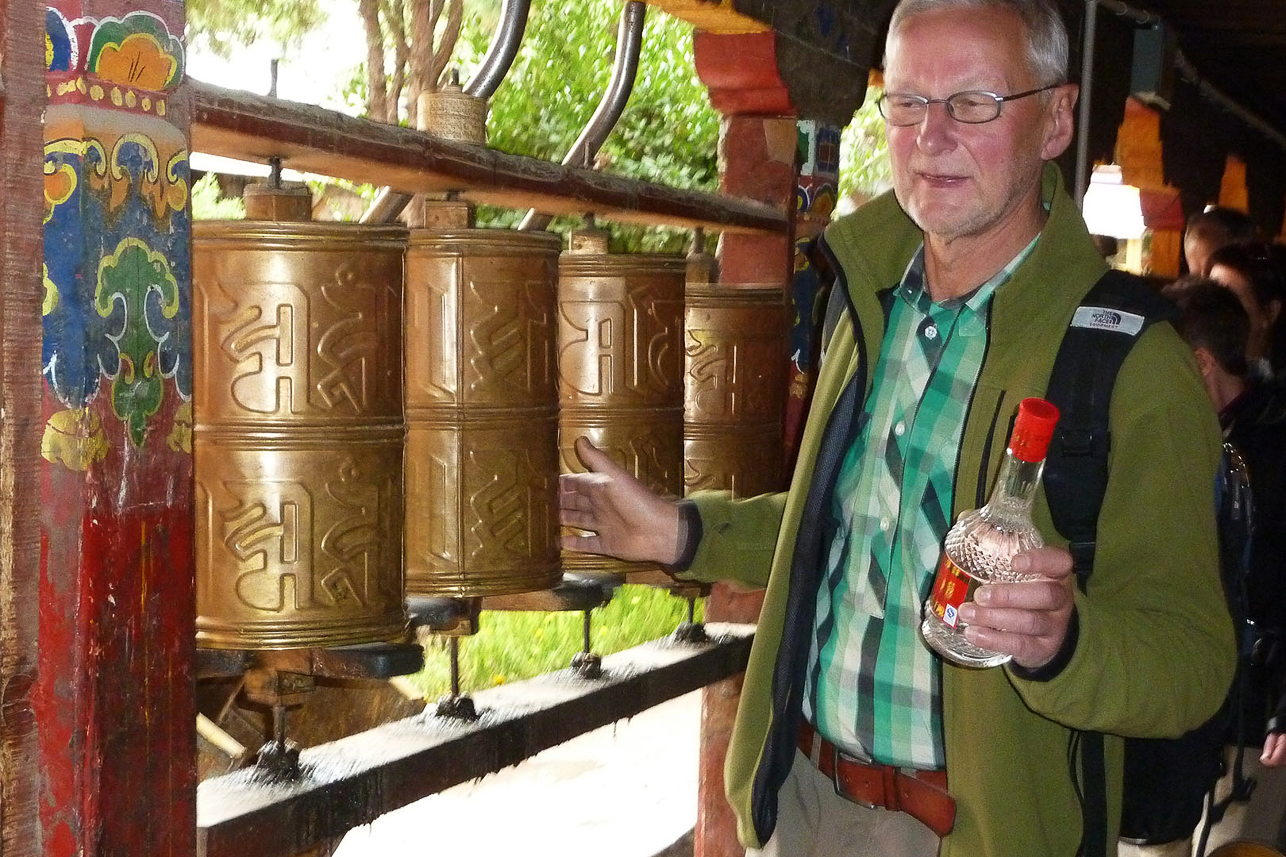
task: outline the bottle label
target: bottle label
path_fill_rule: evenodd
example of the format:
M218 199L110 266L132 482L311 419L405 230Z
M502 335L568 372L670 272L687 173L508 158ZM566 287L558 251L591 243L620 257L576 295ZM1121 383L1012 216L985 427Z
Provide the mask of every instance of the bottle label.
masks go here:
M973 595L980 582L961 568L944 551L937 573L929 601L929 608L944 624L953 629L959 626L959 607Z

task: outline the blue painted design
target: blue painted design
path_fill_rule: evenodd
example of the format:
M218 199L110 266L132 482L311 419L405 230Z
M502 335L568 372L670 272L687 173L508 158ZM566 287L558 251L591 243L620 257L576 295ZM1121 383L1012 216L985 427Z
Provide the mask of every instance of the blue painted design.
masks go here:
M49 277L59 298L44 318L44 374L53 393L66 407L81 407L94 400L102 388L103 376L115 379L127 370L117 343L123 330L144 330L154 343L157 372L172 381L181 399L190 400L192 387L189 235L191 227L186 201L189 176L186 152L159 164L155 143L142 135L126 135L113 144L110 152L97 141L56 141L46 145L46 174L68 164L80 178L70 195L52 207L45 229L45 254ZM100 263L131 239L167 262L176 290L143 289L96 306L94 293L99 289Z
M46 8L46 66L48 71L68 71L72 69L73 59L76 54L76 39L72 27L59 11L53 8Z

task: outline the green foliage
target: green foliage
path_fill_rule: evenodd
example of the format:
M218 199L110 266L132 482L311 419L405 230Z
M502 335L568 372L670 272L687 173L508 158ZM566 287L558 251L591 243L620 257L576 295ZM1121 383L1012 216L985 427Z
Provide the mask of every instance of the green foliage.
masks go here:
M618 0L587 0L573 5L549 1L533 4L525 39L510 71L491 101L488 142L502 151L560 162L593 114L609 82L622 3ZM648 9L637 81L624 113L596 159L598 168L620 175L682 188L715 191L719 183L716 159L719 121L692 66L691 26L653 9ZM684 230L658 230L611 222L614 250L638 252L684 252L689 236ZM467 77L485 54L493 29L474 18L466 22L456 56ZM479 212L479 225L502 226L513 225L522 215L486 208ZM559 218L551 228L562 232L579 224L575 218Z
M326 17L322 4L312 0L188 0L186 7L188 43L202 47L222 58L229 58L237 46L249 46L261 39L270 39L285 47L297 43L303 35L321 25Z
M578 612L556 613L487 611L482 614L479 633L460 640L461 692L465 693L566 668L583 643L583 614ZM591 634L593 652L603 656L670 634L686 617L686 603L663 590L628 584L618 589L610 603L593 611ZM437 699L450 691L449 660L446 651L430 647L426 653L424 670L410 679L423 690L427 699Z
M240 198L223 198L214 173L208 173L192 185L191 193L192 213L193 220L230 220L245 219L245 206Z
M841 199L853 196L868 198L888 190L893 183L883 120L875 104L882 91L870 87L865 101L841 135L841 157L839 191Z

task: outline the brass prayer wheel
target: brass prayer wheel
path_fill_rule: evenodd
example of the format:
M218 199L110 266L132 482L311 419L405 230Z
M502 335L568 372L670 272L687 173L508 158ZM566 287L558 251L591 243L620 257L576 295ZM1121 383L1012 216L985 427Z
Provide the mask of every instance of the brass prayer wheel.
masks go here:
M276 221L231 221L194 223L193 260L194 452L197 498L197 641L201 647L245 649L315 648L400 638L405 628L402 559L402 278L405 228Z
M406 414L406 571L408 592L421 596L486 597L550 589L559 583L557 452L558 408L554 353L558 235L468 228L459 225L411 232L407 258ZM427 220L445 222L440 212Z
M683 304L686 261L682 256L608 254L605 234L594 230L573 234L571 249L560 257L558 302L559 444L562 472L585 471L572 448L577 437L585 436L653 490L675 497L683 492ZM651 563L631 563L589 554L566 552L562 558L565 571L643 572L656 569Z
M780 478L783 461L783 419L787 357L785 291L780 287L751 287L689 282L686 292L685 324L686 330L684 414L685 487L688 492L704 489L727 489L740 498L782 489Z

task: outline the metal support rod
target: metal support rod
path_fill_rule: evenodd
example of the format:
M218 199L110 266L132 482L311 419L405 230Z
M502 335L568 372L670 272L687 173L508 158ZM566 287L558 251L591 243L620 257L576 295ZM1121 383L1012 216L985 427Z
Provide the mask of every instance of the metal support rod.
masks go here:
M286 707L282 704L277 704L273 706L273 720L274 740L284 746L287 738L286 719Z
M608 87L595 112L561 163L565 166L590 167L595 156L621 116L632 91L637 74L646 9L646 4L640 0L629 0L623 9L619 26L615 61ZM553 218L531 209L518 228L525 231L536 231L546 229Z
M592 624L592 610L585 610L583 613L583 644L582 651L588 654L591 650L592 642L591 628Z
M361 217L359 222L363 224L383 224L392 223L403 211L412 199L412 195L401 192L389 187L385 187L380 190L375 199Z
M1074 198L1078 206L1083 206L1083 202L1090 178L1090 166L1088 162L1089 140L1096 44L1097 9L1099 0L1086 0L1081 69L1081 87L1079 97L1079 112L1075 172Z
M450 677L451 697L460 697L460 688L459 643L459 638L453 635L449 640Z
M497 30L482 64L464 90L466 94L483 99L490 98L508 73L524 36L532 0L504 0Z

